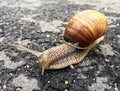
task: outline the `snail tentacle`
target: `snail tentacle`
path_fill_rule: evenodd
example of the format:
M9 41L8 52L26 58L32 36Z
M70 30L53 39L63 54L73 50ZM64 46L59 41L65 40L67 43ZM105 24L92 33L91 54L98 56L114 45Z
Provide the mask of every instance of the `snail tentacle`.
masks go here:
M28 52L33 54L37 56L38 58L42 53L43 52L38 52L27 48L18 44L12 44L9 43L5 44L0 44L3 45L7 45L15 47L26 52Z

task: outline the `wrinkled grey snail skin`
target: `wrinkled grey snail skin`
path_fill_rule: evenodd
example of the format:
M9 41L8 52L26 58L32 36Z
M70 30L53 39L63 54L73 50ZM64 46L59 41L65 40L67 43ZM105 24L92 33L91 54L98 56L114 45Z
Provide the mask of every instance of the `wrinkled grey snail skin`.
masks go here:
M13 46L20 49L21 50L31 53L37 56L38 58L38 63L42 69L42 75L44 72L44 70L57 69L59 69L64 68L73 64L76 64L80 62L87 54L91 49L101 41L104 39L104 36L103 36L99 38L92 43L90 45L88 48L83 50L77 49L67 44L64 44L54 47L51 48L42 52L40 52L34 51L20 45L16 44L8 44L6 45Z

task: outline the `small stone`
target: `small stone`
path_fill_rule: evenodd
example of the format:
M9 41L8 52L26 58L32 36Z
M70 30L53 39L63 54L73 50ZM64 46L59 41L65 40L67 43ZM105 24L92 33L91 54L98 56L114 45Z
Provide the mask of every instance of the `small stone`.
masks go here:
M40 61L35 62L38 63Z
M66 91L68 91L68 89L63 90Z
M22 89L18 87L18 89L17 87L15 91L22 91Z
M112 28L116 27L116 25L110 25L110 28Z
M1 37L0 40L1 43L5 38L6 37Z
M46 35L47 38L51 36L50 35Z
M31 66L27 65L26 64L26 68L29 68Z
M6 85L3 85L3 89L6 89Z
M14 74L10 73L11 76Z
M2 29L0 29L0 32L2 32Z
M50 81L47 82L50 83Z
M115 91L119 91L119 90L116 83L114 84L115 88Z
M105 59L106 63L107 62L111 61L109 59Z
M117 30L113 29L113 33L114 32Z
M118 38L120 38L120 35L117 35Z
M78 79L80 79L79 75L77 78Z
M74 84L76 81L77 80L73 80Z
M68 85L69 83L66 79L64 82L65 85Z
M23 30L24 28L24 26L21 26L20 29Z
M20 71L19 67L17 70Z
M118 22L116 25L117 26L119 26Z
M32 34L36 33L36 31L31 31L31 35Z
M69 66L71 67L69 68L74 69L74 66L72 65Z

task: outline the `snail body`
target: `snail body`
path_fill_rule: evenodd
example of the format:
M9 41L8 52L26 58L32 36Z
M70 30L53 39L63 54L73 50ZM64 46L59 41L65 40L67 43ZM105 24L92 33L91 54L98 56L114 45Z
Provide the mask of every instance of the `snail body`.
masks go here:
M80 62L87 54L90 50L91 49L101 41L104 39L103 35L105 34L107 27L107 20L105 16L99 12L95 10L86 10L77 14L71 18L69 23L65 30L64 37L65 43L61 45L51 48L42 52L38 52L34 51L22 46L15 44L9 44L7 45L14 46L20 49L31 53L37 56L38 58L38 63L42 69L42 75L44 72L44 70L55 69L60 69L69 66L73 64L76 64Z
M80 62L87 54L91 49L101 41L105 38L103 36L99 38L91 44L90 44L89 48L83 50L77 49L65 43L55 47L53 47L49 49L42 52L33 51L33 50L27 48L17 44L6 44L12 46L19 48L19 49L33 54L37 56L38 58L38 63L39 65L42 69L42 75L44 72L44 70L60 69L64 68L73 64L76 64Z
M105 38L103 36L101 37L92 43L89 47L90 48L88 48L84 50L79 50L75 48L70 46L71 45L65 44L63 44L49 49L43 52L42 53L38 58L38 63L40 66L41 68L42 66L42 73L44 73L44 70L53 69L59 69L64 68L73 64L76 64L80 62L87 54L91 49L101 41Z

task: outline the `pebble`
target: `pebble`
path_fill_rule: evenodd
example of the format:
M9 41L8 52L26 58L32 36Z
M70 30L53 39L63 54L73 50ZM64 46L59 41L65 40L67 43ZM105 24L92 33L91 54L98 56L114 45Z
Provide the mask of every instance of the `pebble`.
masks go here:
M64 82L65 85L68 85L69 83L66 79Z
M17 70L20 71L19 67Z
M14 74L10 73L11 76Z
M120 35L117 35L118 38L120 38Z
M63 90L66 91L68 91L68 89Z
M109 59L105 59L106 63L107 62L111 61Z
M52 82L50 81L46 82L48 83Z
M0 32L2 32L2 29L0 29Z
M76 81L77 80L73 80L74 84Z
M74 69L74 66L72 65L69 66L71 67L69 68Z
M6 89L6 85L3 85L3 89Z
M22 91L22 89L18 87L18 89L17 87L15 91Z
M79 75L77 78L78 79L80 79Z
M119 26L119 23L117 23L116 26Z
M46 37L49 38L51 36L47 34Z
M26 68L29 68L31 66L27 65L26 64Z
M115 91L119 91L118 87L117 89L117 84L115 82L114 87L115 85Z
M108 27L112 28L116 27L116 25L111 25Z

